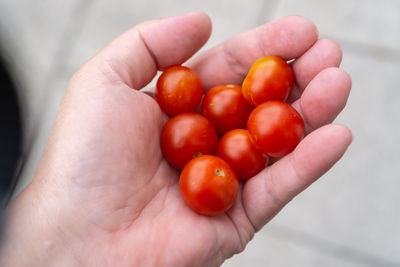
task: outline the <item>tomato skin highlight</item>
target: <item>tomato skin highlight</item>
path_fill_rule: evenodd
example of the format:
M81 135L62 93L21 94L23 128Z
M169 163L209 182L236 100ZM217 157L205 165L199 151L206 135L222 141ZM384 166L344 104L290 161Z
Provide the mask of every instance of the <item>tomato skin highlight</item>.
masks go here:
M172 66L163 71L157 82L157 86L155 97L159 105L164 112L169 115L172 116L183 113L192 112L198 107L201 101L203 93L203 87L200 79L196 72L187 67L181 66Z
M183 169L184 165L194 157L199 155L210 154L215 154L218 138L216 131L210 121L202 115L193 113L183 113L171 118L164 126L161 133L160 144L164 156L171 165L179 170Z
M230 130L239 128L246 129L247 120L253 108L252 106L247 103L242 94L240 85L222 85L211 88L205 95L201 105L201 113L212 122L218 133L222 135Z
M211 155L203 155L190 160L181 172L179 184L181 194L186 204L193 210L201 215L214 216L222 213L228 210L234 203L237 195L239 186L237 177L233 170L228 164L218 157Z
M267 101L275 100L280 101L285 101L289 94L293 84L293 72L289 64L281 58L274 56L267 56L259 59L252 65L242 84L242 92L244 97L249 104L253 106L259 105Z
M268 101L256 107L249 118L247 126L251 140L258 149L265 154L271 157L281 157L293 151L304 135L304 123L299 113L291 106L285 102L277 101Z
M247 130L241 129L235 129L226 133L220 140L217 147L217 156L221 158L226 162L233 168L239 179L248 179L252 177L264 169L268 161L268 157L264 155L255 147L251 141Z

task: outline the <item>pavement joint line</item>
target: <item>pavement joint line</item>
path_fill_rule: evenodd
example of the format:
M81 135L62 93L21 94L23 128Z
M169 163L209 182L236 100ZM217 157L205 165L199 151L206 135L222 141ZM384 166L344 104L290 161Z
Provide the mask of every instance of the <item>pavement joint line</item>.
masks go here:
M269 237L285 241L299 245L315 251L319 251L325 254L333 256L336 258L360 264L363 266L380 267L400 267L400 260L399 262L387 259L378 255L376 255L351 247L328 240L306 232L297 230L281 224L274 223L269 225L268 226L268 233L266 233Z

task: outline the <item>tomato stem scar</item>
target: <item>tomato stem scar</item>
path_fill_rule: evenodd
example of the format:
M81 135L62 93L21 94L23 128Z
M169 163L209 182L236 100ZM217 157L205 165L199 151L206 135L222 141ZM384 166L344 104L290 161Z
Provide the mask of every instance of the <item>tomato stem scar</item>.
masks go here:
M202 155L202 153L200 152L196 152L193 157L195 158Z
M225 175L223 170L219 169L216 169L215 172L217 176L224 176Z

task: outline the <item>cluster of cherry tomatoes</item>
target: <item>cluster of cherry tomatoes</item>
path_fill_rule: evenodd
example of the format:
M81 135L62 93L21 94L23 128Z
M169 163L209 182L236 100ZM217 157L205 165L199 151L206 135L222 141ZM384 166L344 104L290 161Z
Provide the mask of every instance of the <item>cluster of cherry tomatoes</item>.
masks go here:
M242 85L220 85L212 88L203 96L203 86L199 77L192 69L182 66L174 66L164 70L157 83L156 99L163 111L172 117L162 129L160 145L164 156L171 165L181 171L179 184L182 197L188 206L200 214L211 216L224 212L232 206L236 198L240 180L249 179L265 168L270 157L281 157L291 152L302 139L304 132L304 123L298 112L288 104L284 102L289 95L293 82L293 73L289 64L279 57L269 56L258 59L251 67ZM201 114L197 113L201 102Z

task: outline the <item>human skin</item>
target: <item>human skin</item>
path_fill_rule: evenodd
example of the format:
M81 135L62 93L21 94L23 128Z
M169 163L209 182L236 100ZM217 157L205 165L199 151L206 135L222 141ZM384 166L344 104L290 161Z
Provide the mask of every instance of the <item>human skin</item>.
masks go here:
M350 76L338 68L342 55L340 47L333 41L318 38L315 25L307 19L296 16L286 17L261 26L231 39L188 61L187 65L191 67L200 75L206 90L218 84L240 84L251 65L256 59L266 55L277 55L287 60L295 59L292 66L296 79L289 101L302 115L306 125L306 136L293 152L278 160L240 186L236 202L228 212L214 217L199 216L185 205L179 193L178 172L170 166L162 156L159 143L160 133L166 118L153 98L140 90L152 80L158 70L186 62L207 40L211 32L211 23L207 15L195 12L176 17L145 22L136 26L120 36L102 50L74 74L66 91L47 144L32 183L10 203L6 211L5 228L0 254L0 266L218 266L226 259L242 251L255 234L283 208L291 199L319 178L339 160L351 142L353 136L347 127L331 123L345 106L351 87Z

